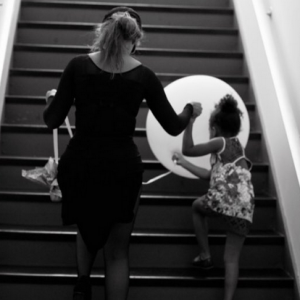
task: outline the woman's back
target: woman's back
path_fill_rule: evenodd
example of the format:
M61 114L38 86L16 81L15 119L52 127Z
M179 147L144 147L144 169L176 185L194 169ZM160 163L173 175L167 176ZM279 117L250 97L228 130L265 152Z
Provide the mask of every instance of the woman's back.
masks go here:
M99 69L93 62L88 55L76 57L72 62L70 66L73 70L74 78L71 86L66 85L66 89L73 89L74 93L76 112L76 131L78 135L82 135L89 137L101 138L103 136L117 137L132 136L135 128L135 119L141 103L145 96L145 88L143 85L143 77L146 69L141 65L130 71L112 76L112 74Z

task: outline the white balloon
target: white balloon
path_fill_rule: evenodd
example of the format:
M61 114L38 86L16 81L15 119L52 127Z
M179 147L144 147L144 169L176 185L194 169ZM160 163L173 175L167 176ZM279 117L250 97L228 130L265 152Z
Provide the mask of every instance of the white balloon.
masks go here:
M180 113L187 102L200 102L203 108L203 112L196 120L193 127L193 139L195 144L206 142L209 140L209 120L211 113L214 109L216 104L227 94L231 95L237 100L239 108L243 113L241 130L238 137L245 148L248 141L250 127L249 116L245 105L243 101L236 91L229 85L225 82L215 77L203 75L195 75L182 78L173 82L165 87L165 93L176 113ZM174 152L181 152L183 133L175 137L167 134L155 118L151 111L149 110L146 121L146 126L147 138L151 149L155 156L161 163L165 167L174 173L181 176L189 178L198 178L180 166L176 165L172 160ZM184 157L195 165L205 168L210 169L210 155L199 157Z

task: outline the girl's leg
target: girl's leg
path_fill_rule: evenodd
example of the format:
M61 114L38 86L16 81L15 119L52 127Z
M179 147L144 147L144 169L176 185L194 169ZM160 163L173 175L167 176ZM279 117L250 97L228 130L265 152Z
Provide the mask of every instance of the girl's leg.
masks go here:
M193 218L194 228L198 244L200 248L200 252L199 259L204 260L211 257L210 252L208 240L208 231L207 218L205 214L205 206L204 202L205 196L204 196L197 199L193 202L192 208Z
M244 244L245 237L232 233L228 232L226 241L224 257L225 271L225 281L224 300L232 300L235 292L238 280L239 272L239 259L243 244Z
M111 231L107 242L104 248L105 274L105 290L106 300L126 300L127 298L129 286L129 243L134 223L134 219L131 223L121 223L117 224L113 227ZM139 205L139 201L137 201L135 209L135 216Z

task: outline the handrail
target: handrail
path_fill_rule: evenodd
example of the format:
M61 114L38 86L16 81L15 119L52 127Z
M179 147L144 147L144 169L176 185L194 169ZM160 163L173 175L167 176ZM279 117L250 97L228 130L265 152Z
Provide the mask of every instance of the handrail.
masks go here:
M20 8L21 0L0 0L0 43L1 47L0 56L0 125L2 122L3 110L4 106L6 90L8 82L9 71L14 41L17 24L19 13Z
M280 209L288 247L294 273L297 292L299 298L300 284L300 241L299 237L300 219L300 153L299 134L295 120L295 116L290 105L289 96L286 92L286 87L279 71L278 56L276 59L276 46L268 36L266 18L269 18L269 11L262 11L259 6L261 1L245 0L233 0L234 7L243 43L244 50L256 100L268 153L271 164L275 185L276 192L278 197L278 204Z

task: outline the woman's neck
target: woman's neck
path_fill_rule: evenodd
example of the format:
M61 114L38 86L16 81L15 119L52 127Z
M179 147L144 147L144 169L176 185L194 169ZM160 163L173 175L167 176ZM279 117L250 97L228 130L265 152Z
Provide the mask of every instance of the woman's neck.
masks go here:
M113 66L109 65L104 61L103 57L100 52L97 52L89 54L90 57L97 66L101 69L108 72L116 73L120 73L125 72L132 69L140 64L140 62L131 57L129 54L123 54L122 59L123 63L122 64L118 69L117 66Z

